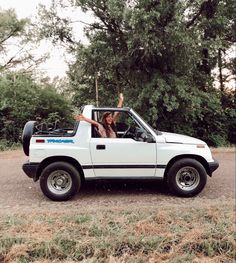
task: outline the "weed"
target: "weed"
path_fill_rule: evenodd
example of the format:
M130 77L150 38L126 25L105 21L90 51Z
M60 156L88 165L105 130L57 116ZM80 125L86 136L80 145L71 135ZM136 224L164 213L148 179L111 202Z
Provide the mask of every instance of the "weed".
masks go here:
M137 254L137 252L141 249L142 245L141 243L133 241L134 240L130 240L128 241L124 241L120 243L118 242L115 247L113 256L118 257L123 256L121 255L127 254L132 255Z
M14 150L19 148L22 147L21 143L17 143L4 139L0 139L0 151Z
M95 250L93 243L82 243L78 245L77 246L77 247L73 255L73 258L77 260L82 260L88 258L90 258L94 256Z
M90 227L89 232L89 236L92 237L100 237L104 234L104 230L96 224L96 225L94 224Z
M60 250L63 254L68 255L73 254L76 248L76 242L73 240L63 239L59 239L54 241L57 245Z
M5 237L7 238L1 238L0 241L0 251L6 250L5 251L9 250L12 246L13 246L17 244L21 244L25 242L25 239L21 238L9 237Z
M81 224L85 223L90 222L92 218L90 217L92 216L86 215L79 215L81 216L76 216L74 220L75 223L77 224Z
M15 246L23 244L26 241L22 238L8 237L4 238L1 238L0 241L0 262L4 262L4 260L11 251L11 249ZM16 253L14 256L14 258L16 254L17 255Z
M26 256L22 255L18 257L16 257L16 263L30 263L31 262L29 256Z
M24 219L20 218L21 217L7 216L3 221L3 223L2 224L7 226L8 227L19 225L23 224L21 223L24 222Z
M217 240L209 238L207 239L202 241L198 243L191 243L191 242L187 244L183 247L184 251L189 252L195 254L202 254L208 257L218 256L221 255L225 255L231 257L233 257L235 252L235 247L233 242L226 240L228 241Z
M180 256L176 256L173 260L172 259L170 263L181 263L192 262L195 257L195 255L190 253L186 253L188 254L184 254Z
M29 253L30 258L39 259L50 259L48 260L56 259L61 260L72 257L76 250L76 243L75 241L60 239L55 239L55 240L43 242L34 245L33 249L30 250Z

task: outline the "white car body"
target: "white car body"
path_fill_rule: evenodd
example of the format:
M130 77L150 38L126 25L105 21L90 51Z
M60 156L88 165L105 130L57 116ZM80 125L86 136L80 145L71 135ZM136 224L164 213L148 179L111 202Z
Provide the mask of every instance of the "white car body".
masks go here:
M30 140L29 155L29 162L23 165L23 169L28 176L34 178L35 181L39 179L41 172L45 165L53 161L60 160L60 161L67 160L79 166L85 180L90 179L124 178L135 179L142 178L165 179L167 168L176 160L183 158L192 158L197 160L202 163L208 175L211 175L214 170L218 168L218 163L213 158L210 150L206 143L198 139L191 137L172 133L162 132L157 133L136 113L131 109L123 107L120 111L128 112L146 132L151 140L138 141L131 138L95 138L91 136L92 132L92 125L82 120L73 134L72 131L65 136L56 135L33 135ZM93 106L89 105L84 107L82 114L88 118L92 118L92 111L98 109ZM102 108L101 110L119 110L116 108Z

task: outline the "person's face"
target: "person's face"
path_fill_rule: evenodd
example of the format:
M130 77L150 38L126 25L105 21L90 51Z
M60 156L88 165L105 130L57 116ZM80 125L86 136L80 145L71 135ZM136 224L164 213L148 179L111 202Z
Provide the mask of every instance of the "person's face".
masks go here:
M112 114L109 114L105 119L106 123L109 125L111 125L113 121L113 119Z

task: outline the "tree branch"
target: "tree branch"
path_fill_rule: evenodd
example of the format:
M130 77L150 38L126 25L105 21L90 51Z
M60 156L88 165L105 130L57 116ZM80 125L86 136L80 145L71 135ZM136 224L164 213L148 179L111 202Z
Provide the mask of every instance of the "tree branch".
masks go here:
M197 20L199 18L203 11L204 11L206 2L203 2L200 7L199 12L198 10L197 14L195 14L193 18L187 23L186 28L188 28L194 24L195 20Z
M0 41L0 45L2 45L5 41L14 36L14 34L18 31L16 29L14 30L7 36Z

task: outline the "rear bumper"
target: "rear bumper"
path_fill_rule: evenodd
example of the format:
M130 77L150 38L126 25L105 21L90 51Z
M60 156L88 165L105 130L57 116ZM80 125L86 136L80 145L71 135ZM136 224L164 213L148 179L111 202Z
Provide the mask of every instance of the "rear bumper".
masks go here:
M28 177L33 178L34 181L37 181L37 173L39 165L39 163L33 163L27 162L23 164L22 168L25 173Z
M214 171L219 167L219 162L215 159L213 157L214 161L212 162L210 162L208 163L209 167L210 175L209 173L210 177Z

